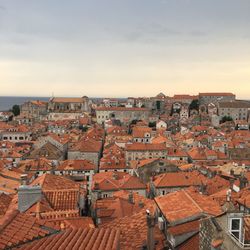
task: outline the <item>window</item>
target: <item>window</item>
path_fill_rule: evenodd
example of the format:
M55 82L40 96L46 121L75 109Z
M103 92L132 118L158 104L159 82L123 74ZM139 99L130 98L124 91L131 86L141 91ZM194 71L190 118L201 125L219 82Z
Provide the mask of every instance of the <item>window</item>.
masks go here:
M108 194L103 194L103 198L107 198L108 196Z
M239 218L235 219L237 218L233 219L231 219L230 224L230 230L231 234L235 236L238 239L240 239L241 235L241 219Z

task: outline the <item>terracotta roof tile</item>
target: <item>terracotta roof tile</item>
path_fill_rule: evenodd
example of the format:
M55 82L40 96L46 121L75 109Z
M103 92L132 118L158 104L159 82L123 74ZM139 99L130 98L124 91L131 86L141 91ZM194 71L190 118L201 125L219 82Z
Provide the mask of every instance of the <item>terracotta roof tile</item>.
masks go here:
M12 198L12 196L2 193L0 195L0 218L4 215L8 208L11 202Z
M81 228L79 229L67 229L63 232L46 237L42 239L34 241L30 243L24 245L19 249L32 250L30 249L43 250L43 249L50 250L64 249L81 250L96 250L100 249L107 250L113 250L118 249L119 243L119 231L112 229L86 229Z
M102 226L100 227L103 228L114 228L119 229L121 234L120 237L120 246L121 250L143 249L141 248L146 244L147 232L146 215L145 208L144 210L131 216L113 220L113 221ZM155 240L159 243L156 245L156 249L162 249L163 247L164 236L158 228L156 225L155 230Z
M199 233L196 234L190 238L180 245L179 244L178 250L199 250Z
M76 143L69 148L69 151L73 151L88 152L100 152L102 147L102 142L94 140L95 139L84 139Z
M114 193L112 198L106 198L97 200L94 205L97 214L97 218L101 219L100 223L103 224L111 221L117 218L119 218L127 216L131 216L134 214L139 212L146 207L152 206L154 203L154 201L146 198L140 195L135 192L130 192L122 190L123 191L118 191Z
M185 223L175 226L171 227L168 229L168 233L169 233L174 236L180 235L192 232L199 232L199 227L200 225L199 220L195 220L190 222Z
M188 218L199 218L205 214L214 215L212 216L220 215L222 212L220 205L210 197L201 194L191 188L187 189L178 191L176 192L170 193L164 196L156 197L155 200L158 206L162 212L164 216L170 223L174 225L179 224L184 220Z
M152 130L152 128L146 127L134 127L132 130L132 136L135 138L144 138L145 136L145 134L151 134Z
M49 223L41 221L31 216L24 214L22 214L17 211L13 210L11 215L6 219L4 218L0 220L0 241L2 245L0 248L1 249L8 246L11 247L21 243L23 243L36 238L51 234L51 233L56 231L53 225Z
M91 170L95 170L96 167L95 166L92 162L89 161L84 159L79 159L81 160L66 160L62 162L61 163L56 169L57 170L63 171L74 170L82 171Z
M125 149L127 151L167 151L166 145L161 143L157 144L152 144L148 143L150 144L137 143L134 143L130 144L126 144Z
M203 175L201 174L197 171L193 171L191 172L184 172L166 173L162 174L155 177L154 184L156 188L165 187L184 187L195 186L199 186L206 182L207 180L207 178Z
M98 107L97 106L96 111L149 111L149 109L145 108L140 108L134 107L130 108L124 107Z
M93 183L92 190L122 190L127 189L125 190L142 189L146 189L146 185L141 182L140 179L127 173L121 172L100 172L102 173L98 173L93 176Z

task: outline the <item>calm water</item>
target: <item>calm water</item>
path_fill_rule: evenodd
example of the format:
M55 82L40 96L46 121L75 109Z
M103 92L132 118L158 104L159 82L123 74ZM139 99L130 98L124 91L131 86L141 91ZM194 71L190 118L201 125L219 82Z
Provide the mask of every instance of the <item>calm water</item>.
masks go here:
M49 97L22 97L4 96L0 96L0 111L6 111L12 108L12 106L16 104L18 105L22 104L27 101L30 100L35 100L48 101L49 99Z
M22 97L4 96L0 96L0 111L7 111L11 109L15 104L19 105L24 103L25 102L29 100L36 100L47 101L51 98L49 97ZM93 101L95 102L99 102L104 98L98 98L92 97L94 98L89 98ZM116 98L121 101L125 101L127 99L123 98Z

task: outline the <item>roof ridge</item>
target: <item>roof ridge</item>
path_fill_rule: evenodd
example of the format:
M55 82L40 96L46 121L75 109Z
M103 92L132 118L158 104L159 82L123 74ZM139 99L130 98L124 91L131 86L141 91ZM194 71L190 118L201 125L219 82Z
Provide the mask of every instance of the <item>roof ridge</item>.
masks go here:
M111 179L105 178L103 179L109 182L118 188L119 188L119 185L115 184Z
M196 206L197 208L198 206L198 209L202 212L203 212L202 208L198 205L194 199L185 191L187 190L183 190L185 194Z

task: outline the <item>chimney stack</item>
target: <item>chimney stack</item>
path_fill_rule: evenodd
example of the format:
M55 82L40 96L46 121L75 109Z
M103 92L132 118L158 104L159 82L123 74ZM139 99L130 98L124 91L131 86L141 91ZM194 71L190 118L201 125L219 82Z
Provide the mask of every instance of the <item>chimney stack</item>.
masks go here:
M115 180L119 179L118 178L118 174L114 172L113 171L112 178Z
M245 177L243 172L242 171L240 178L239 177L240 185L240 190L241 190L247 186L248 185L248 181L246 177Z
M134 204L134 199L132 191L130 193L129 191L128 200L130 204Z
M144 203L141 201L140 200L138 204L140 208L143 208L144 207Z
M230 175L234 176L234 170L232 168L230 171Z
M232 190L230 189L228 190L227 191L227 202L230 202L231 200L231 196Z
M27 184L27 174L22 174L20 180L21 178L21 186L26 186Z
M23 212L30 208L32 205L41 200L42 196L42 193L41 186L37 185L38 186L28 186L24 184L18 188L18 210L21 212Z
M150 250L154 250L155 248L155 247L154 230L156 222L156 219L154 215L151 215L149 210L146 210L147 216L146 215L147 223L147 249Z

